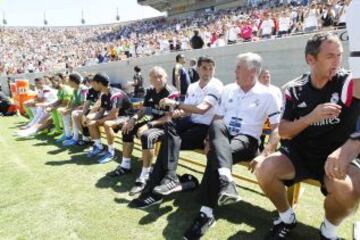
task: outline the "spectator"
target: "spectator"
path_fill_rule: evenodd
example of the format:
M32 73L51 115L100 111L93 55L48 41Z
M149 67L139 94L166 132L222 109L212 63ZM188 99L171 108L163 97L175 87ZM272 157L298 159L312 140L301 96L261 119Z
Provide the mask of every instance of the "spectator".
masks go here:
M185 60L185 56L182 54L178 54L176 57L176 63L173 69L172 76L172 83L180 93L183 97L185 96L187 89L191 82L190 81L189 75L185 67L184 68Z
M312 3L309 9L306 10L304 16L304 31L307 32L312 32L318 30L319 24L319 10L316 5L315 3Z
M233 44L237 42L238 40L238 35L240 34L240 30L239 27L234 24L232 25L228 28L227 35L227 44Z
M190 44L193 50L194 49L199 49L203 48L204 44L204 42L200 35L199 37L199 32L200 31L196 30L195 29L193 37L190 40Z
M196 59L191 59L189 63L190 64L190 68L188 70L189 75L190 79L190 82L193 83L199 80L199 76L197 70L197 63Z
M252 39L253 30L250 21L246 21L242 24L241 29L241 37L243 40L244 41L251 41Z
M134 87L134 97L138 98L142 98L144 95L143 78L141 74L141 68L139 66L135 66L134 69L135 73L133 77L133 83L132 83Z
M278 20L279 26L278 33L276 34L280 37L289 33L291 24L291 20L289 15L288 15L286 11L282 11L280 16Z
M269 13L265 13L264 16L264 18L260 25L259 30L259 36L264 39L268 39L272 37L271 36L275 27L274 21L271 19Z

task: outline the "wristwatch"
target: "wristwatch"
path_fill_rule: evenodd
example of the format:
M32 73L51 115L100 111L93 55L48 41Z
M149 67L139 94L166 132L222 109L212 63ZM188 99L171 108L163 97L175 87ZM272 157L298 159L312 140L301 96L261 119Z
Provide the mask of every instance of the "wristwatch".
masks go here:
M358 132L355 132L350 135L350 139L360 141L360 131L356 131Z
M146 124L149 129L153 127L154 126L150 123L152 122L149 122Z

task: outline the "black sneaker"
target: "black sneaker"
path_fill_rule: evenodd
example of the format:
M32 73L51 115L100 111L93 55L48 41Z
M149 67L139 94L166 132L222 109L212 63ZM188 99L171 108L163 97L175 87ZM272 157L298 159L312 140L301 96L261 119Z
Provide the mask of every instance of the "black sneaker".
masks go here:
M123 168L120 164L116 169L112 171L107 173L106 176L111 177L119 177L131 172L131 169Z
M220 174L219 178L220 184L220 188L218 200L218 205L221 206L232 204L240 201L241 199L237 191L234 181L231 181L231 182L226 178L228 177L222 176Z
M291 230L297 225L296 220L294 220L294 222L290 224L287 224L281 221L280 218L279 218L274 221L273 226L270 230L268 234L265 236L264 240L285 240Z
M320 228L320 240L344 240L346 239L335 237L337 238L328 238L323 235L321 230L324 226L324 222L322 222Z
M201 212L200 212L196 219L194 221L190 228L185 232L183 239L186 240L197 240L201 238L207 231L207 230L215 224L215 220L214 217L208 217L205 213Z
M182 187L180 181L179 182L178 178L174 179L167 177L166 177L161 181L160 185L156 186L153 190L153 192L164 196L172 193L181 191L182 189Z
M156 194L150 193L145 196L141 196L131 201L128 206L131 208L135 208L144 209L154 205L160 204L163 200L162 196L160 196Z
M137 180L136 178L135 184L131 189L129 193L130 196L133 196L142 192L146 185L146 182L147 180L143 178L138 178Z

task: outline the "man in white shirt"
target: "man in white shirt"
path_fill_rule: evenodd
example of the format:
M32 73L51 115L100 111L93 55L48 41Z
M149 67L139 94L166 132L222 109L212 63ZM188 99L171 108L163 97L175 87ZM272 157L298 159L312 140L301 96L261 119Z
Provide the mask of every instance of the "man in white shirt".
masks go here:
M291 22L290 18L286 12L287 11L283 11L281 14L281 15L278 20L279 27L278 36L281 37L284 35L288 34L290 29L291 23Z
M304 17L304 30L306 33L315 31L318 29L319 23L319 11L315 3L313 3L309 6L311 7L305 12Z
M272 33L275 26L274 23L274 21L270 18L269 13L265 13L264 16L264 18L260 26L259 33L260 31L260 37L264 39L268 39L271 38Z
M36 100L32 103L33 105L28 104L32 107L31 109L34 115L33 119L25 126L19 129L21 130L15 133L20 137L28 137L34 135L41 129L48 125L47 120L50 115L45 109L51 104L57 101L56 91L45 84L44 78L36 78L34 81L36 86L37 94Z
M145 188L139 198L133 200L128 206L138 208L145 208L155 204L159 204L163 201L163 196L182 190L181 184L176 174L178 162L178 158L180 150L190 150L203 148L203 143L207 133L208 128L215 114L223 87L223 83L214 77L215 69L215 63L213 59L208 57L200 57L198 61L198 71L200 79L189 86L184 103L180 103L174 100L165 98L160 101L160 106L165 107L176 108L171 112L172 120L164 125L164 129L165 133L162 139L159 154L151 176Z
M259 55L252 53L246 53L238 56L238 61L236 69L236 82L228 85L224 88L221 99L221 103L213 122L208 131L208 138L209 150L207 154L207 164L201 185L201 204L202 206L198 215L193 223L184 235L184 240L200 239L215 222L213 210L216 206L222 206L237 202L240 198L237 192L236 187L231 174L232 164L242 161L249 161L254 159L250 164L250 169L254 170L258 158L260 159L275 151L278 141L269 142L264 151L256 158L258 151L259 139L262 132L262 127L265 120L269 117L271 126L273 131L272 135L277 135L277 127L280 121L280 108L275 98L266 87L258 82L258 77L260 73L262 60Z
M271 84L271 75L269 69L265 68L263 68L260 74L259 78L259 82L268 88L269 90L274 96L279 106L283 107L284 97L279 87L275 86ZM259 148L261 152L264 148L266 135L270 134L271 133L271 129L269 119L267 119L263 127L263 133L260 139L261 141Z
M269 69L265 68L264 67L261 71L259 78L259 82L265 86L269 88L270 92L274 95L279 105L282 106L283 104L283 95L279 87L275 86L271 84L271 75Z
M240 32L240 31L239 27L235 25L231 25L229 29L228 28L227 37L228 44L233 44L237 42L238 40L238 36Z

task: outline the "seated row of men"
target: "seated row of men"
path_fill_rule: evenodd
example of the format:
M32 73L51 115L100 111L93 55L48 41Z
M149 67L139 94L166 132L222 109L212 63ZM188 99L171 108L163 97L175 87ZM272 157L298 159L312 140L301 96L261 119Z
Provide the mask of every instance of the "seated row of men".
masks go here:
M360 88L356 85L352 93L352 80L348 72L340 68L342 52L342 46L337 36L327 33L315 34L306 44L306 59L311 71L288 83L285 92L285 105L281 94L267 83L261 84L258 78L269 81L269 71L262 71L262 59L258 54L250 53L240 54L237 58L235 73L235 82L224 87L221 81L215 78L215 61L209 57L199 57L197 65L199 80L189 86L184 102L177 101L175 92L167 83L167 73L160 67L153 67L149 74L150 88L146 91L143 106L135 112L127 95L123 91L109 88L109 78L104 74L96 74L90 82L92 88L83 92L76 79L82 78L77 74L69 75L69 85L74 89L70 98L66 97L65 84L61 82L52 85L59 90L57 99L49 97L45 102L35 103L35 117L24 131L33 131L48 118L51 110L58 108L63 120L64 134L59 140L66 146L80 144L79 133L85 135L86 127L94 144L87 153L88 157L99 157L99 163L105 163L115 159L114 140L117 132L121 130L123 142L121 165L107 175L111 177L121 177L131 172L131 159L135 135L141 140L143 167L129 195L141 194L129 203L129 207L138 208L145 208L162 202L165 196L182 190L183 186L176 173L178 164L180 150L205 149L207 164L200 188L201 207L198 215L184 235L184 239L200 239L215 222L213 210L217 207L235 203L241 200L232 176L232 165L241 161L249 161L250 170L254 172L265 195L273 202L279 213L279 217L264 239L285 239L296 224L295 214L286 197L285 187L309 178L320 181L325 195L325 217L320 229L320 239L336 239L336 228L350 214L357 209L360 197L360 165L358 161L347 161L346 168L342 165L342 174L336 173L339 169L339 149L355 130L360 106ZM259 146L263 125L266 120L270 122L271 132L268 143L259 154ZM104 126L108 145L107 151L101 142L99 126ZM154 157L154 144L161 140L159 153L152 170L151 164ZM276 150L281 136L281 148Z

